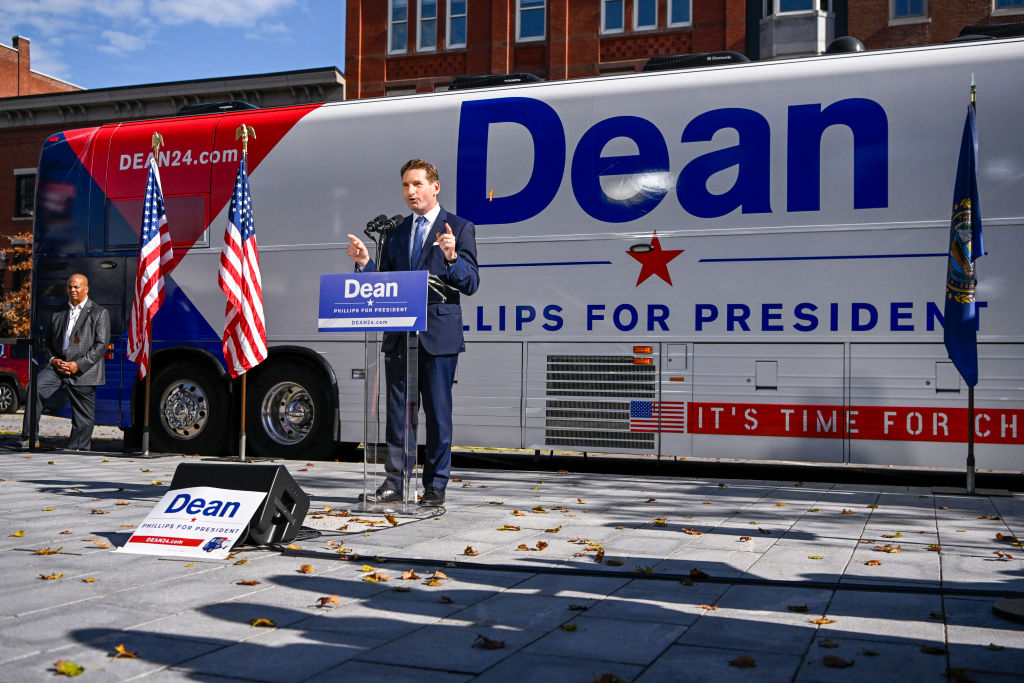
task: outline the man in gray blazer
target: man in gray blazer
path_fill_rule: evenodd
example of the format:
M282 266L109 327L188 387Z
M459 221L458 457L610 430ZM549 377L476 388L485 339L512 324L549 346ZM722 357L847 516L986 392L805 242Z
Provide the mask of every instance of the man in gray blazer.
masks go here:
M68 306L52 314L44 339L42 359L45 363L36 376L37 398L33 411L27 405L21 435L23 447L29 447L30 419L34 419L37 433L43 402L51 409L62 407L65 400L70 400L72 412L72 427L68 448L76 450L90 450L95 414L95 387L106 383L104 359L110 336L110 323L108 311L88 298L89 287L87 278L81 274L74 274L69 278L67 288L69 300Z

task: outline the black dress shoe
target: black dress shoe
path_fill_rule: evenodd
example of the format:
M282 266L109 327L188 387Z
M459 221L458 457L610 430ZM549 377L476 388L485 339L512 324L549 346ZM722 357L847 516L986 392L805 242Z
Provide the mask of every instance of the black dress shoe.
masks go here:
M441 489L433 487L427 487L418 504L421 506L430 507L437 507L443 505L445 498L445 492Z
M402 493L394 491L382 486L373 493L367 494L361 494L357 497L359 501L374 504L401 502L403 499Z

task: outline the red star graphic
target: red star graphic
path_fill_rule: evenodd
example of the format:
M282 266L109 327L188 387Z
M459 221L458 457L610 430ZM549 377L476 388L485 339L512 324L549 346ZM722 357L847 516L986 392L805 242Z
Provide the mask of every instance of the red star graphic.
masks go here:
M672 282L668 269L668 263L686 250L663 250L655 230L652 238L650 251L640 252L626 251L629 255L641 263L642 267L636 285L636 287L655 274L671 286Z
M197 518L193 517L191 520L191 522L195 522Z

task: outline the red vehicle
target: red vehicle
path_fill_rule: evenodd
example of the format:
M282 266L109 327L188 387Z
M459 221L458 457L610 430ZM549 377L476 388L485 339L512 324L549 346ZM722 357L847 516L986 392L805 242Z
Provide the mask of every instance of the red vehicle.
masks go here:
M25 401L29 379L29 362L30 348L27 340L22 344L0 344L0 413L11 413L16 411Z

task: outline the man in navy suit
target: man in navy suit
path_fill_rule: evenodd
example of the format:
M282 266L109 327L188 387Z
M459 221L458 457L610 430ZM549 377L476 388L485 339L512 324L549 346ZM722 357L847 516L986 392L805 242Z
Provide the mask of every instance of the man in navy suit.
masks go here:
M452 391L459 353L465 351L460 295L471 295L478 289L479 281L474 224L442 209L437 200L440 187L437 169L424 159L412 159L401 168L403 196L412 213L388 236L382 246L381 263L375 264L363 242L349 233L348 254L362 272L409 270L426 270L443 283L442 294L432 288L428 296L427 330L419 334L418 369L419 389L426 418L426 454L423 469L423 493L420 506L441 506L450 474L452 434ZM386 333L384 339L385 371L388 390L386 440L388 448L385 482L364 500L370 503L401 502L403 495L403 452L405 413L405 365L406 347L402 333Z
M66 307L52 314L43 342L43 359L45 363L36 376L37 398L35 405L26 406L21 436L23 448L29 446L30 420L34 420L37 435L43 401L51 408L57 408L55 401L60 399L60 406L69 399L72 410L72 426L68 449L90 450L94 424L96 387L105 384L105 369L104 360L110 336L110 321L108 311L88 298L89 287L87 278L81 274L74 274L68 280L67 289L69 301Z

